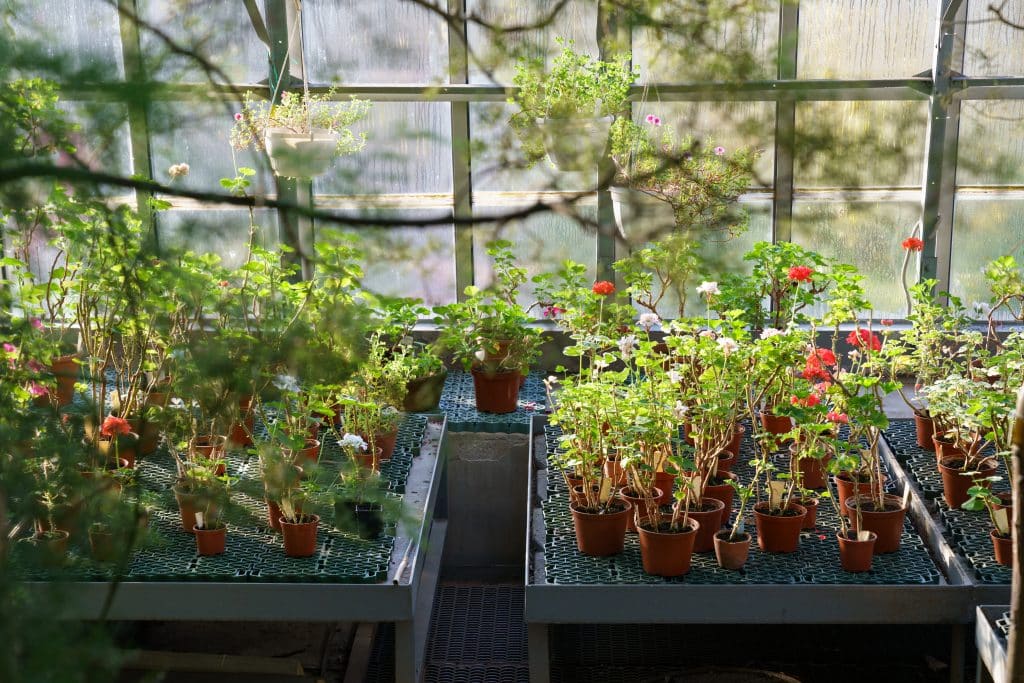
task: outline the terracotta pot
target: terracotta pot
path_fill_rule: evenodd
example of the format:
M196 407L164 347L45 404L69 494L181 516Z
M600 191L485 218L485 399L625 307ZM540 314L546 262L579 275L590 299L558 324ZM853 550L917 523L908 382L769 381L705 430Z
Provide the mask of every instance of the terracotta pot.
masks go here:
M281 528L280 519L282 514L279 505L275 501L265 498L265 502L267 506L268 525L273 529L280 532Z
M688 516L693 519L700 525L693 547L693 552L699 553L714 550L714 536L722 527L725 507L722 501L714 498L704 497L702 509L698 511L691 509Z
M619 458L609 456L602 465L602 469L604 476L610 479L613 486L624 486L627 482L627 474L621 466Z
M819 498L802 498L796 502L804 507L807 511L802 527L803 530L816 529L816 519L819 502Z
M186 532L191 533L196 525L197 496L195 494L184 492L174 488L173 491L179 507L181 526Z
M920 414L915 411L913 415L914 417L916 433L916 441L919 448L931 452L936 450L935 444L933 440L935 426L933 418Z
M103 529L89 528L88 535L92 557L100 562L115 562L118 558L119 550L115 541L115 536L111 531Z
M732 441L727 445L726 450L730 453L734 454L735 459L741 451L742 445L746 432L745 426L741 424L734 425ZM719 470L725 469L727 470L731 468L723 468L722 462L720 461L719 466Z
M965 458L965 453L964 449L958 446L953 442L940 438L936 433L933 437L933 449L936 455L936 462L939 463L944 458ZM976 440L970 447L971 455L976 454L981 442Z
M847 538L840 531L836 534L838 541L841 566L846 572L864 572L871 570L873 555L877 537L876 533L869 532L870 536L869 540L857 540L857 532L850 531L854 538Z
M1013 567L1013 551L1012 536L1008 537L1003 537L998 535L995 529L990 530L990 537L993 543L995 561L1002 566Z
M368 451L366 452L357 452L355 456L359 465L365 469L379 470L381 460L379 446L376 450L376 462L375 464L373 454Z
M737 451L725 450L718 454L717 471L720 473L724 473L731 472L738 458L736 454Z
M744 533L737 534L736 540L729 542L730 530L722 530L715 534L714 539L715 555L720 567L732 570L739 570L744 566L748 558L751 539L750 534Z
M227 442L227 438L219 435L207 435L203 436L198 436L190 443L190 451L194 456L197 455L209 460L219 460L216 471L217 476L222 476L226 470L226 466L223 461L223 457Z
M321 441L311 438L307 438L303 448L293 452L291 458L294 463L301 465L308 463L317 463L319 460L321 445Z
M242 418L241 422L233 424L230 430L229 438L232 443L245 447L253 445L253 441L251 437L255 426L255 416L251 408L252 396L243 396L239 401L239 407L241 411Z
M403 409L407 412L422 412L433 411L438 408L447 377L447 369L427 377L411 380L407 384L407 392L403 402Z
M994 475L997 469L997 465L991 461L984 461L975 468L977 475L969 476L962 475L963 456L955 457L946 456L942 458L938 466L942 476L945 502L952 509L959 509L961 505L969 499L968 490L975 485L974 480L978 478L984 478ZM982 486L989 487L991 482L978 482Z
M655 488L659 489L662 493L658 501L659 506L672 504L673 496L673 489L676 478L674 474L668 472L660 471L655 473Z
M887 494L883 497L884 511L875 511L871 495L862 495L852 497L844 501L851 527L854 531L865 530L874 532L878 535L874 547L874 554L883 554L895 552L899 549L906 511L899 496ZM858 523L856 508L859 504L860 510L860 522Z
M811 489L818 489L825 488L827 484L827 467L832 458L832 453L827 453L820 459L813 457L798 457L798 444L791 444L789 448L792 465L791 469L800 475L804 488Z
M477 411L501 414L515 412L518 402L520 374L518 370L513 371L490 373L482 370L472 369Z
M202 529L197 526L192 528L196 539L198 554L202 556L209 556L223 554L226 546L226 537L227 527L222 525L220 528L210 529Z
M136 447L137 439L131 438L123 438L115 444L115 440L100 437L95 443L97 451L103 460L113 462L124 460L128 461L128 467L134 468L136 463Z
M397 426L389 432L376 434L373 439L373 443L380 451L379 459L382 461L387 461L391 459L396 443L399 429ZM369 444L372 440L366 435L359 435Z
M496 347L493 351L489 348L484 349L484 363L499 363L508 358L510 349L512 342L509 340L496 341Z
M844 516L848 516L846 504L847 499L854 495L866 494L871 495L871 486L870 482L854 482L851 473L843 472L834 477L839 501L839 507Z
M993 504L993 509L997 510L1002 509L1008 510L1008 516L1012 514L1013 504L1013 496L1012 492L999 492L994 494L1001 502Z
M631 505L625 501L619 501L620 507L604 514L582 511L575 503L570 505L577 541L578 550L584 554L594 556L608 556L617 554L623 551L627 522L633 513Z
M792 430L792 421L790 417L786 416L779 416L766 412L761 412L759 415L762 426L764 430L776 436L787 433Z
M290 557L310 557L316 552L318 523L320 519L318 515L302 515L302 521L295 523L290 523L281 518L280 523L283 538L285 554Z
M766 501L754 505L754 514L759 546L763 551L783 553L794 552L798 549L801 529L806 512L805 508L791 501L785 509L791 514L773 515L768 513L769 505Z
M722 524L726 523L733 510L734 497L735 491L732 486L725 481L718 484L713 484L709 483L704 490L704 497L718 500L722 502L724 507L722 514ZM718 477L721 480L736 480L738 476L731 472L724 472L720 471Z
M628 502L634 508L634 514L629 515L626 528L627 532L634 533L637 531L636 522L636 514L638 510L642 516L646 516L647 511L645 509L644 498L636 495L632 489L624 489L619 492L619 497ZM653 492L656 506L658 500L662 497L663 491L655 487Z
M59 530L50 530L35 535L32 540L38 552L40 563L46 566L55 567L64 564L66 560L69 535L67 531Z
M700 523L690 517L686 529L674 533L660 527L656 528L649 518L638 529L639 543L643 570L649 574L668 577L680 576L689 572L696 538L700 531Z
M51 517L53 523L51 527L50 519L36 519L34 523L36 536L46 531L62 531L77 538L80 531L80 518L83 505L83 501L79 498L78 502L59 504L54 508Z
M51 361L50 370L55 375L57 386L56 390L57 406L67 406L73 401L76 383L79 377L81 367L77 360L77 356L73 354L60 357Z

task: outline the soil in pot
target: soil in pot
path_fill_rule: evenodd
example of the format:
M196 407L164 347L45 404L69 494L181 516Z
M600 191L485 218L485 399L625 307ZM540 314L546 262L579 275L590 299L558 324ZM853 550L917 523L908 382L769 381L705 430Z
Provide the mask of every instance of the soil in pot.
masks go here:
M916 442L919 448L931 452L935 451L936 448L933 440L935 424L932 418L919 413L915 410L913 414L915 423L916 437Z
M637 529L635 521L636 517L636 511L640 511L641 516L646 516L645 509L644 498L631 489L626 488L619 491L619 496L630 504L634 509L634 513L629 516L626 529L628 533L636 533ZM655 487L653 493L653 498L655 502L655 509L659 505L658 501L663 497L663 491Z
M807 510L807 513L804 519L802 527L803 530L810 530L816 528L816 523L817 511L819 502L819 498L802 498L795 501Z
M938 466L942 476L945 502L952 509L959 509L961 505L969 499L968 491L974 484L975 479L982 479L994 475L998 466L991 460L980 462L977 467L970 468L977 474L967 475L963 473L964 457L946 457L942 458ZM979 485L989 487L991 482L981 481Z
M887 494L883 498L884 510L876 510L871 496L863 495L847 499L845 504L850 525L854 531L865 530L874 532L877 536L873 550L874 554L883 554L895 552L899 549L906 511L899 496ZM858 524L856 506L860 506L860 520Z
M1012 535L1004 536L1001 535L994 529L989 532L993 545L995 559L998 564L1009 567L1013 567L1013 556Z
M714 498L704 497L700 510L690 508L689 517L695 520L700 527L694 542L693 552L697 553L713 551L714 546L714 535L722 528L725 509L724 503L720 500Z
M748 533L738 533L734 539L730 541L731 530L722 530L715 534L714 539L715 555L720 567L732 570L740 570L748 560L751 537Z
M474 368L471 372L473 376L477 411L501 414L514 412L517 408L521 376L518 370L492 373Z
M869 536L868 540L859 540L858 533L850 529L845 536L841 531L837 533L841 566L846 572L861 572L870 571L877 537L874 532L868 532Z
M403 409L407 412L424 412L437 410L447 376L447 370L439 373L407 382L407 392L403 402Z
M645 572L652 575L670 577L683 575L689 572L696 538L700 531L699 521L688 519L686 526L676 531L671 530L671 518L661 518L656 525L649 519L643 520L638 529L639 542L642 564Z
M202 556L210 556L223 554L226 546L226 537L227 527L222 525L218 528L211 529L201 528L197 526L193 527L193 532L196 538L197 548L198 554Z
M720 470L717 476L713 477L709 480L705 489L704 497L718 500L722 502L724 506L722 517L723 524L727 521L732 512L733 508L735 489L727 482L737 479L737 475L731 472L724 472Z
M608 556L621 553L624 547L626 528L629 517L633 514L632 507L628 502L620 500L611 502L608 507L601 510L587 510L574 503L570 505L577 541L578 550L584 554L594 556Z
M801 529L807 510L795 502L790 502L785 510L780 511L780 514L770 514L768 502L761 502L754 506L754 513L759 546L763 551L783 553L794 552L798 549Z
M316 552L317 542L317 531L320 518L316 515L307 515L299 513L299 518L297 522L289 522L282 518L280 522L285 554L290 557L310 557Z

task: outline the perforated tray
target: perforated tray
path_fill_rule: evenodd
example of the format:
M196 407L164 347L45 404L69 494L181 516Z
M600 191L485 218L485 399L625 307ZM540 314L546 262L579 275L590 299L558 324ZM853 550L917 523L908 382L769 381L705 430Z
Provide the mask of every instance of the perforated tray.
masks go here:
M503 414L481 412L476 409L474 384L472 374L453 370L447 377L439 408L447 417L449 431L462 432L507 433L517 433L528 434L532 417L546 408L546 394L541 373L533 371L529 374L520 390L517 408L514 412Z

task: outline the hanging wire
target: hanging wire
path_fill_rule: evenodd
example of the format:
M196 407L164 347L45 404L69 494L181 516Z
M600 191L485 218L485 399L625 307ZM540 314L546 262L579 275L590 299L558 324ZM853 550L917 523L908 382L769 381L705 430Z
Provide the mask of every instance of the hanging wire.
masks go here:
M296 11L296 21L293 27L293 31L298 27L300 51L300 67L302 75L304 96L307 119L307 124L309 139L313 140L312 116L310 107L309 90L305 59L304 58L304 31L302 27L302 13L301 0L294 0Z

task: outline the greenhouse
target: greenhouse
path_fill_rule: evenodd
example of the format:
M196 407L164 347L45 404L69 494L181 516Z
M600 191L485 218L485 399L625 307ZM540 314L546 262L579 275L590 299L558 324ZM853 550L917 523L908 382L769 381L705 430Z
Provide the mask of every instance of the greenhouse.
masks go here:
M0 13L0 567L0 683L80 682L725 683L1024 682L1024 229L1024 0L2 0Z

